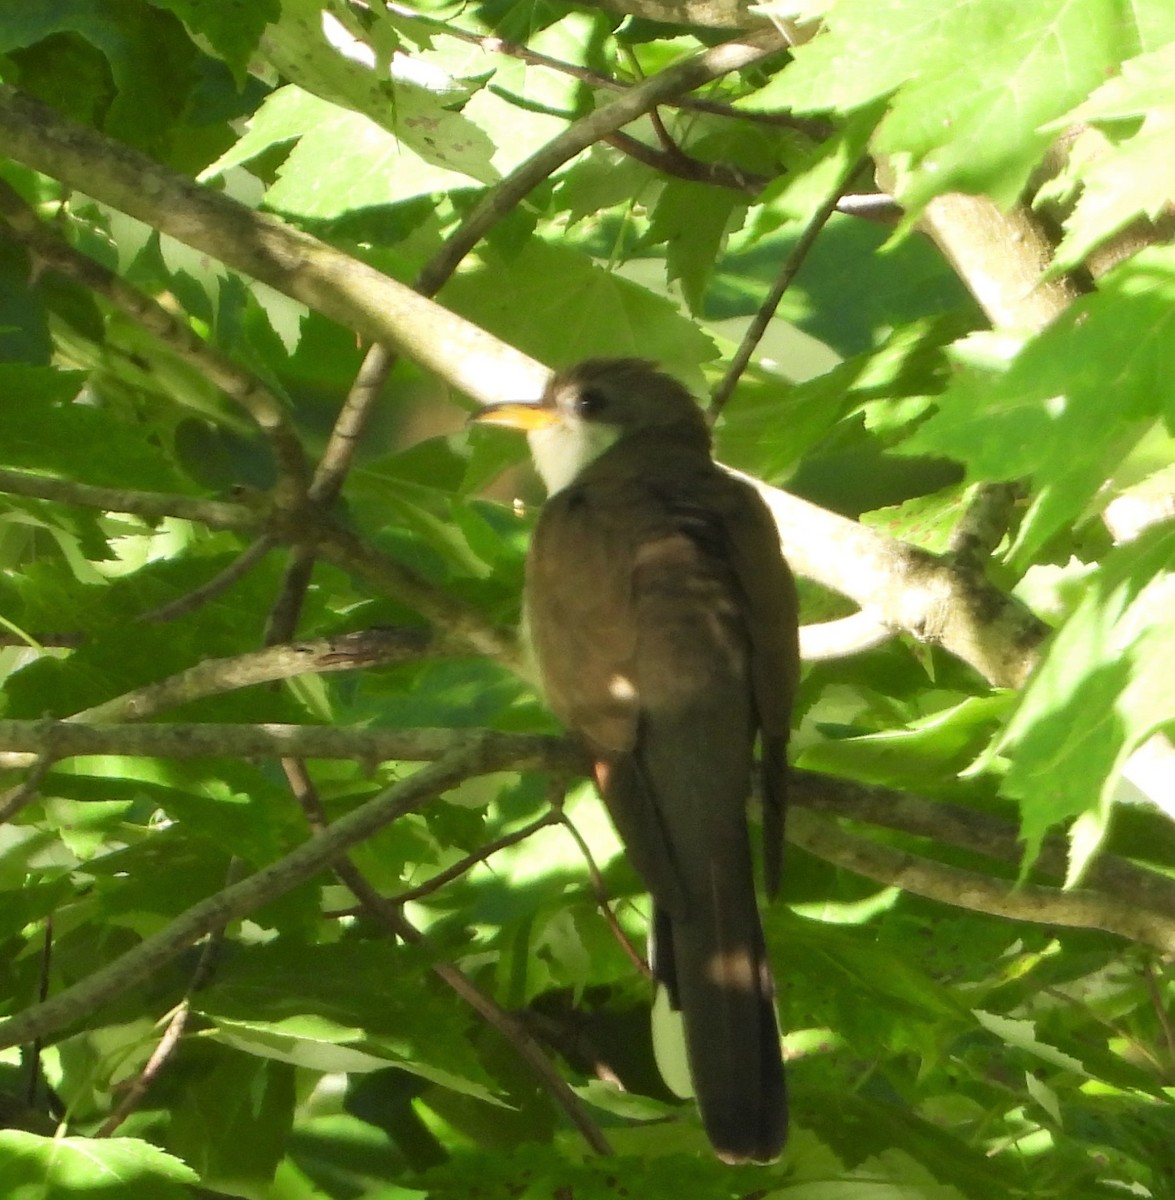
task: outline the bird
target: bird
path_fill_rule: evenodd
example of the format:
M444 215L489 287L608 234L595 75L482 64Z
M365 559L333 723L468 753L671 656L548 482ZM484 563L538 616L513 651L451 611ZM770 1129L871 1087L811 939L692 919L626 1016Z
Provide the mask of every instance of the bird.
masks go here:
M788 1105L774 984L757 903L748 819L755 742L760 744L764 875L768 896L777 893L782 866L789 729L799 665L796 591L770 512L752 485L714 463L706 418L686 387L644 358L587 360L551 376L540 401L489 404L474 420L527 430L533 461L549 492L534 529L527 558L523 621L546 704L590 755L597 787L633 866L652 896L649 967L682 1017L687 1061L703 1126L718 1158L731 1163L772 1161L780 1155L787 1137Z

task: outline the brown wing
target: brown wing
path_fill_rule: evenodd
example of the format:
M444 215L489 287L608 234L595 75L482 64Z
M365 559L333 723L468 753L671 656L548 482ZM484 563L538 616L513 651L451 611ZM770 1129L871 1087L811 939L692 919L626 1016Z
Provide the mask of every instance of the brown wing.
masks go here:
M722 514L729 563L740 588L746 624L751 636L751 666L754 700L761 739L765 887L769 896L774 896L779 888L785 832L784 828L787 788L787 750L794 697L799 675L798 605L794 580L780 550L777 527L766 505L750 485L720 471L721 483L715 486L714 508Z

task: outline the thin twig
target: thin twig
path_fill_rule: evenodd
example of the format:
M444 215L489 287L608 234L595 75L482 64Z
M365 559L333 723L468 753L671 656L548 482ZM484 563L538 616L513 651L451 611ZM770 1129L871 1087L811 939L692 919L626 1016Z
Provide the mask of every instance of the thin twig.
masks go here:
M290 550L276 599L267 617L263 639L265 646L273 646L290 641L295 635L306 594L313 576L315 561L314 551L308 545L295 545Z
M669 98L694 89L732 71L748 66L778 51L784 43L780 34L769 28L714 47L671 66L624 93L620 98L574 123L520 165L486 193L417 279L416 289L424 296L433 296L467 253L484 235L485 231L564 163L594 143L646 113Z
M333 426L326 448L316 468L310 487L310 498L324 504L329 504L336 498L352 462L356 449L396 359L395 353L385 346L376 344L369 348Z
M50 987L50 976L53 946L53 919L51 914L45 917L42 939L42 946L38 969L38 1002L42 1003L48 998ZM38 1102L43 1081L41 1065L41 1057L44 1046L44 1039L37 1036L27 1048L28 1080L26 1095L26 1101L30 1107L35 1107Z
M119 1127L139 1106L151 1085L178 1048L186 1028L190 1013L190 999L186 995L173 1010L162 1034L145 1064L125 1088L119 1103L94 1136L101 1138L112 1136Z
M444 886L463 875L501 850L524 841L543 828L560 823L554 814L547 812L526 826L486 843L475 852L460 859L444 870L430 877L426 882L385 898L387 902L399 906L434 893ZM334 919L354 915L363 908L359 906L328 911L324 916Z
M542 829L561 823L558 814L548 811L525 826L487 842L475 852L466 856L429 878L426 882L400 892L388 898L388 903L400 906L411 901L415 901L436 892L442 887L470 871L474 866L486 861L501 850L526 840Z
M618 131L601 140L652 169L687 181L707 184L741 192L753 197L761 191L769 181L766 177L743 171L728 164L706 162L689 155L677 148L675 153L653 147L626 133Z
M590 882L599 908L615 939L640 973L650 980L653 976L649 965L627 936L613 910L601 872L586 841L561 806L557 810L560 822L575 842L585 862Z
M410 662L437 654L440 646L428 630L413 627L381 630L377 629L332 637L284 644L224 659L208 659L164 679L133 690L71 715L69 721L96 724L145 718L192 701L246 687L314 673L326 673Z
M176 600L139 615L138 620L148 623L163 623L172 621L191 613L223 594L257 565L276 544L267 534L254 541L223 569L205 583Z
M482 35L459 27L453 21L426 17L417 10L394 3L386 3L383 7L399 16L425 24L440 34L477 46L490 53L495 53L560 73L579 80L595 88L624 92L631 88L632 84L602 73L537 52L523 44L513 42L496 35ZM688 96L675 96L662 101L666 106L682 110L700 112L725 118L797 130L808 134L819 141L827 137L833 132L828 122L810 118L798 117L787 111L764 111L739 109L730 104Z
M191 997L208 984L212 976L224 942L225 926L221 925L210 933L203 946L183 998L172 1011L163 1033L147 1061L126 1088L120 1102L100 1128L96 1136L109 1137L138 1108L150 1087L179 1047L190 1016ZM234 857L229 864L226 883L230 884L241 878L243 862Z
M377 343L369 349L335 421L325 450L315 470L308 492L308 500L325 514L340 492L365 428L396 357L392 351ZM315 559L313 551L307 545L296 545L291 553L278 595L268 617L264 638L266 646L291 640L296 632L303 602L312 577Z
M601 1155L612 1155L612 1149L606 1138L581 1101L555 1069L536 1042L518 1020L450 963L433 960L431 968L437 976L505 1038L534 1072L539 1081L565 1113L593 1151ZM411 924L397 905L382 896L348 857L341 856L333 862L333 870L365 907L395 937L419 946L425 942L423 935ZM312 830L321 837L330 829L317 792L301 764L289 760L282 764Z
M11 789L0 798L0 826L11 821L21 810L35 799L39 793L42 781L55 760L53 754L46 752L39 755L29 766L28 775L22 783Z
M262 505L254 503L233 503L199 498L188 495L96 486L8 468L0 468L0 492L47 500L110 512L131 514L150 520L173 516L204 524L211 529L258 532L266 518Z
M798 273L817 238L836 209L839 198L858 169L859 163L845 169L836 185L810 219L785 260L775 282L752 320L723 377L713 391L708 415L711 423L715 421L728 401L759 343L764 335L786 291Z

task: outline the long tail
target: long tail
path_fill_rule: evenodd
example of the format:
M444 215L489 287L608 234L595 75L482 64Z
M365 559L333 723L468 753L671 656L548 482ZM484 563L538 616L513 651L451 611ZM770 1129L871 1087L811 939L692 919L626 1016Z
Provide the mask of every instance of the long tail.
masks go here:
M737 868L717 854L711 877L713 905L690 913L688 919L677 919L660 907L654 914L653 962L655 974L668 990L672 1005L682 1011L687 1052L696 1098L706 1131L719 1157L728 1162L771 1161L780 1155L787 1135L787 1096L772 978L752 886L749 856Z

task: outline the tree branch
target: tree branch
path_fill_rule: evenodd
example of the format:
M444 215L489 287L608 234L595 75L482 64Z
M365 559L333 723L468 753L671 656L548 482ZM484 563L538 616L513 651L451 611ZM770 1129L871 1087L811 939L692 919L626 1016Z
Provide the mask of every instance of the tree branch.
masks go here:
M677 178L724 188L755 196L761 191L768 181L766 177L743 172L727 164L707 162L688 155L677 147L673 152L651 146L630 135L615 131L602 139L619 151L652 169Z
M211 500L177 494L94 486L8 468L0 468L0 492L46 500L105 511L126 513L153 520L171 516L202 523L210 528L248 532L259 532L266 518L260 506Z
M1145 909L1128 897L1116 898L1082 889L1064 890L1003 880L942 864L841 831L833 822L800 808L789 813L789 840L830 862L861 875L929 899L983 913L1036 924L1096 929L1156 948L1167 954L1175 952L1175 918Z
M803 770L794 770L789 792L799 806L971 851L1018 870L1024 853L1017 825L989 813L877 785L865 784ZM1175 919L1175 884L1165 876L1112 854L1102 853L1091 862L1085 877L1088 884L1123 899L1132 897L1151 910ZM1070 851L1065 837L1052 834L1044 839L1033 866L1033 875L1063 882L1067 877Z
M69 721L99 724L125 720L140 720L192 701L246 687L312 673L327 673L403 663L442 653L440 640L427 629L411 627L392 629L375 629L308 641L285 643L247 654L221 659L208 659L163 680L139 688L72 715Z
M192 724L84 723L79 720L57 721L0 720L0 769L28 767L39 753L59 758L108 754L182 759L227 757L242 758L296 757L351 760L374 764L390 761L435 761L470 740L464 732L447 729L364 730L321 725L196 723ZM493 762L512 770L542 769L579 771L585 767L582 753L563 740L536 734L488 733L483 736L485 750Z
M263 536L252 543L245 549L226 567L206 582L175 600L148 612L139 615L138 620L153 623L165 623L197 610L205 604L218 597L251 571L275 546L271 537Z
M737 472L732 472L755 486L770 508L780 530L783 549L793 570L851 598L885 625L906 630L921 641L939 645L967 663L995 686L1021 688L1037 661L1048 627L1011 595L954 564Z
M272 217L249 209L226 196L171 171L138 152L60 117L54 110L8 86L0 84L0 153L142 220L154 228L306 304L374 341L392 344L466 394L485 401L540 393L548 372L530 358L366 264Z
M475 736L453 741L447 753L338 819L326 832L251 875L190 907L164 927L112 962L50 998L0 1022L0 1048L20 1044L64 1030L114 998L147 979L202 936L257 909L326 869L338 855L372 836L389 823L470 776L509 765L483 737Z
M762 30L739 41L721 44L669 67L624 93L621 97L574 123L516 168L482 197L416 283L424 294L433 294L490 226L560 166L585 149L656 107L662 101L763 59L787 44L773 28Z
M801 268L817 238L836 209L839 198L861 166L860 161L843 166L839 177L821 204L811 216L783 263L778 275L748 326L721 379L712 392L708 416L712 424L729 399L774 316L780 302Z
M1175 882L1117 856L1102 854L1092 866L1089 881L1099 889L1070 893L1038 885L1025 891L1004 880L954 869L838 830L820 814L836 815L959 846L1017 868L1021 851L1012 825L983 812L947 805L905 793L796 770L788 832L793 841L837 865L951 905L1023 920L1100 929L1162 948L1175 948ZM387 761L446 761L471 742L467 734L447 729L383 730L361 731L320 726L262 725L86 725L74 722L0 721L0 749L58 757L107 754L171 757L264 757L345 758L372 764ZM538 735L482 733L476 741L484 760L468 774L500 770L587 773L583 752L567 739ZM1064 879L1067 849L1059 839L1047 840L1039 861L1039 870ZM3 754L0 767L30 761Z

